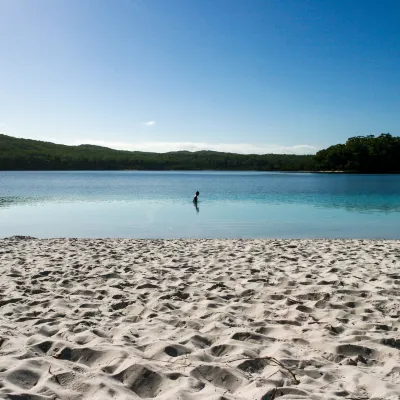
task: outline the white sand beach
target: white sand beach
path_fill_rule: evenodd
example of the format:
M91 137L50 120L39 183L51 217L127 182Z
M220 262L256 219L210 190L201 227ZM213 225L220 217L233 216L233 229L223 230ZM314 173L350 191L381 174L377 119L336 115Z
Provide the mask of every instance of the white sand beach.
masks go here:
M175 399L249 400L296 399L372 399L399 400L400 393L400 241L361 240L220 240L36 239L16 237L0 240L0 399L50 399Z

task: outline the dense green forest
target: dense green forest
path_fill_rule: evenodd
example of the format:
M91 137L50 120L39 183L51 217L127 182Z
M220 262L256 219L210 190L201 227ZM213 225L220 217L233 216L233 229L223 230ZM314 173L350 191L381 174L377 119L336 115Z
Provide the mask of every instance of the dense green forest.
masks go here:
M361 136L349 138L345 144L338 144L318 152L315 156L313 162L313 169L317 170L334 171L340 171L364 173L400 172L400 137L394 137L389 134L382 134L376 137L372 135L366 136Z
M144 170L249 170L276 171L301 171L310 170L312 166L312 156L304 155L279 155L275 154L261 155L246 155L208 151L189 152L185 151L162 153L155 153L122 151L91 145L69 146L33 140L15 138L0 134L0 170L123 170L127 169Z
M378 136L361 136L348 139L345 144L338 144L318 152L315 156L307 155L284 155L272 154L258 155L252 154L248 155L207 151L190 152L186 151L159 153L121 151L92 145L68 146L46 142L16 138L0 134L0 170L127 170L131 169L140 170L249 170L272 171L338 171L368 173L391 172L400 172L400 137L394 137L389 134L382 134Z

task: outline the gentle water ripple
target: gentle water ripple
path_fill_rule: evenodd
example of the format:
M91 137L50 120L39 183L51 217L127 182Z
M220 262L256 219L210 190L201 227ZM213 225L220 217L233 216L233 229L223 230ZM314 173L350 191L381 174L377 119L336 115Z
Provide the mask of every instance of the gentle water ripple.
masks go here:
M40 237L58 236L99 237L263 237L373 237L400 238L400 175L352 175L296 174L245 172L135 172L129 171L69 172L0 172L0 237L15 234L27 234ZM197 210L190 200L196 190L201 191Z

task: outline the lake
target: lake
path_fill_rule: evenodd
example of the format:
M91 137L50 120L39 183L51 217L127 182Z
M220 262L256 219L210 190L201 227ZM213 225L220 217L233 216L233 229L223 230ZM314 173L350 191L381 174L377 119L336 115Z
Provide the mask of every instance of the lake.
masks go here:
M377 238L400 239L400 175L369 175L239 172L215 172L79 171L60 172L0 172L0 238L15 235L27 235L41 238L48 237L118 237L146 238L310 238ZM191 202L196 189L201 191L197 207Z

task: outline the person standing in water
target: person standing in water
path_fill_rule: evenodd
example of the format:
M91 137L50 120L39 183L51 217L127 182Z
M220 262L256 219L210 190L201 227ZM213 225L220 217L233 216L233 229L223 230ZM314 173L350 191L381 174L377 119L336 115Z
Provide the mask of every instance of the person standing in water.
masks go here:
M193 202L196 209L197 213L199 212L198 201L199 191L196 191L196 193L193 199Z

